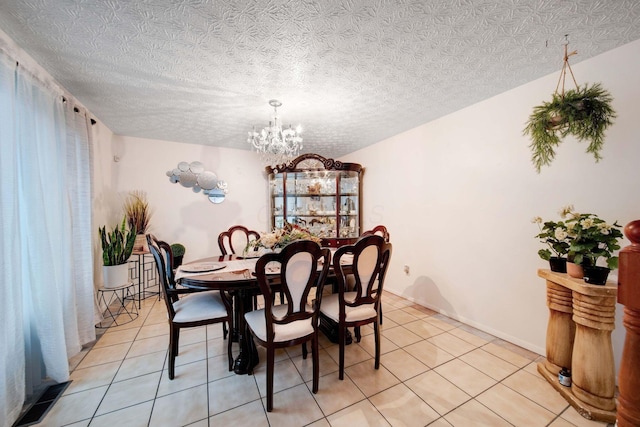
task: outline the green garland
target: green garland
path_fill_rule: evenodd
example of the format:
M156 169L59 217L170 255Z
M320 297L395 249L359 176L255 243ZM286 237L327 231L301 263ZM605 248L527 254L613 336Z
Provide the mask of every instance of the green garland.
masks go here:
M601 159L600 153L604 140L604 132L613 122L612 120L616 117L615 112L611 106L612 96L597 83L590 87L586 85L582 88L567 91L563 95L554 92L552 101L535 107L528 121L523 133L531 136L532 141L529 146L532 152L532 161L538 173L543 165L549 165L555 156L555 149L564 137L570 134L574 135L579 141L590 141L586 153L592 153L596 161Z

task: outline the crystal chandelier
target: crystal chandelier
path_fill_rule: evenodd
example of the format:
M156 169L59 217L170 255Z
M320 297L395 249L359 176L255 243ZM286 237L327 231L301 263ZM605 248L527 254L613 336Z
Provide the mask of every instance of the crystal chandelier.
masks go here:
M270 121L268 126L258 133L253 126L253 131L249 131L247 142L253 146L262 159L264 163L274 167L288 162L299 155L299 152L302 147L302 138L300 135L301 130L299 126L295 129L290 126L286 130L280 126L277 110L282 104L279 100L270 100L268 104L274 107L274 112L273 121Z

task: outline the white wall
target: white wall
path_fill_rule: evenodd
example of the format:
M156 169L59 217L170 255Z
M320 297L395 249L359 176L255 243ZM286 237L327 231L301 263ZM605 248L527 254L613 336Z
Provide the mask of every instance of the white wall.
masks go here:
M386 284L388 290L544 355L547 318L544 281L537 276L537 269L549 267L536 255L541 246L533 236L539 231L530 221L536 214L545 219L558 219L557 212L563 205L574 204L578 211L595 213L608 221L618 220L621 226L640 217L640 199L637 187L640 180L638 132L640 84L640 40L571 67L579 84L599 82L612 93L618 117L607 133L602 161L596 163L584 152L586 144L568 140L561 144L555 161L538 175L530 162L529 140L521 134L533 106L550 99L559 75L550 75L351 154L342 160L359 162L366 167L364 186L364 229L382 222L389 228L394 246L393 259ZM613 335L615 360L619 362L624 336L621 321L622 307L617 305L617 328ZM403 265L410 265L410 275L403 274Z
M247 150L239 150L121 136L113 136L111 141L101 141L112 146L108 161L111 171L106 184L105 198L111 202L110 217L113 222L123 216L122 204L129 191L142 190L146 192L152 212L149 231L169 243L180 242L186 246L185 262L220 253L217 242L217 234L233 225L241 224L258 231L268 231L267 216L267 186L266 175L257 155ZM218 178L227 181L229 192L224 202L220 204L211 204L203 194L170 182L166 172L175 168L180 161L197 161L203 162L205 169L217 174ZM114 161L113 156L118 156L119 161Z

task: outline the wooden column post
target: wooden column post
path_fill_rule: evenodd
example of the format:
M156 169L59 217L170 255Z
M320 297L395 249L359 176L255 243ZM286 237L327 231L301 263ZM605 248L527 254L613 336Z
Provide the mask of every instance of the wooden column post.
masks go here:
M611 332L615 327L615 296L599 296L587 295L574 291L573 296L574 320L576 324L576 333L573 353L572 376L572 384L571 389L574 395L581 401L596 408L615 412L616 406L615 397L615 371L611 338Z
M635 220L626 225L624 232L627 238L631 241L631 245L622 249L619 254L618 302L625 306L624 312L623 323L626 330L626 334L618 379L619 394L618 398L617 427L629 427L640 426L640 376L638 372L640 365L640 220Z
M570 278L566 273L558 273L547 270L539 270L538 275L546 280L547 290L547 304L549 308L549 321L547 331L546 360L537 365L538 372L585 418L609 422L614 422L616 418L615 383L615 372L611 339L611 332L615 326L615 309L617 286L615 282L608 281L604 286L587 284L581 279ZM561 366L571 369L573 381L570 388L560 384L558 380L558 370Z
M547 329L546 350L546 358L544 362L547 371L557 378L560 369L564 367L570 369L572 365L572 357L575 332L575 324L572 319L573 312L572 303L572 291L551 281L547 281L547 305L549 308L549 317Z

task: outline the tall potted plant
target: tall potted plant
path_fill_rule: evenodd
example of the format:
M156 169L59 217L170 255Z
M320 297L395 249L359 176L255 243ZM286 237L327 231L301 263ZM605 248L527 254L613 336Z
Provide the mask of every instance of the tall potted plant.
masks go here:
M124 204L124 208L128 224L130 228L137 230L136 240L134 246L134 250L148 251L148 248L145 235L146 235L148 229L151 216L151 211L147 200L147 196L145 192L140 190L135 190L130 192L129 193Z
M107 231L105 226L98 228L102 249L104 288L112 288L121 286L128 282L128 260L132 252L136 237L136 227L126 229L127 219L125 215L120 226L115 226L112 231Z

